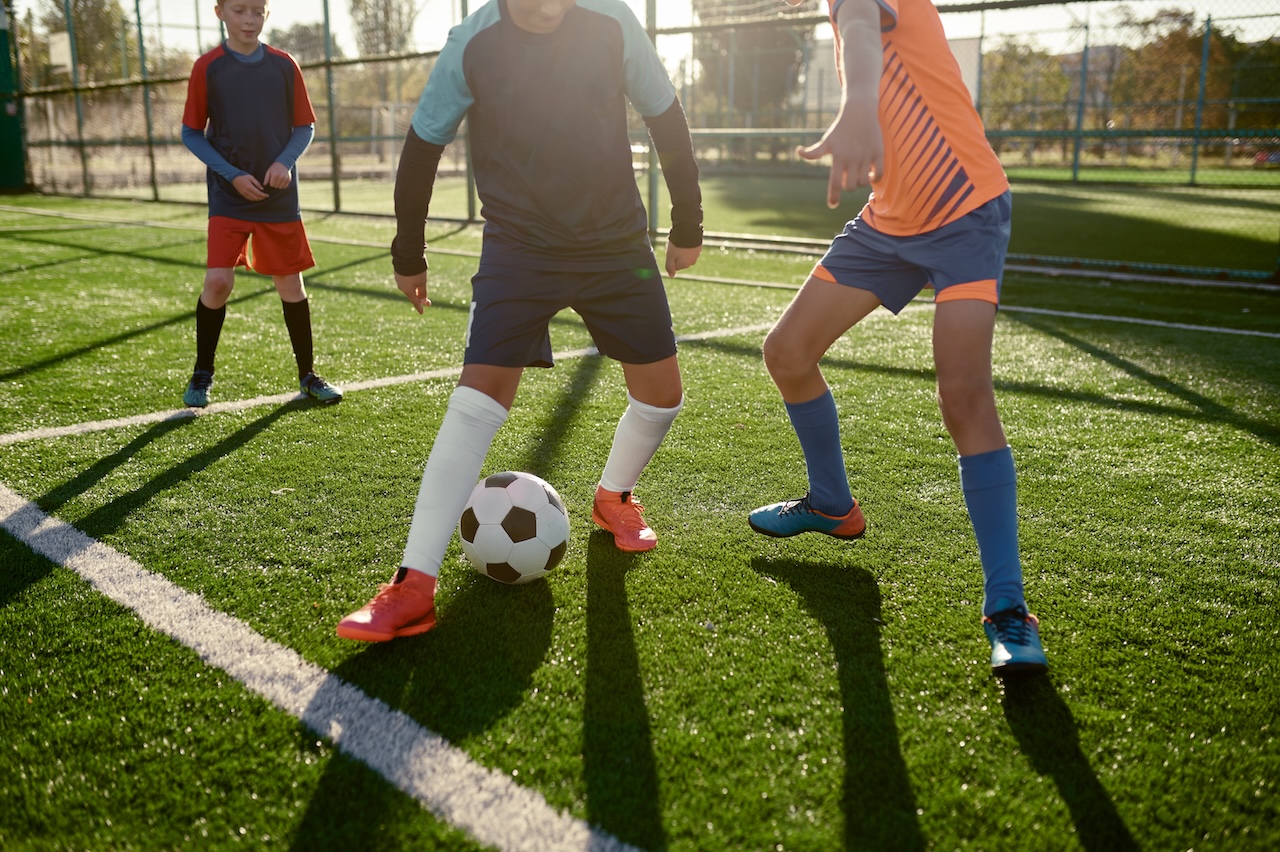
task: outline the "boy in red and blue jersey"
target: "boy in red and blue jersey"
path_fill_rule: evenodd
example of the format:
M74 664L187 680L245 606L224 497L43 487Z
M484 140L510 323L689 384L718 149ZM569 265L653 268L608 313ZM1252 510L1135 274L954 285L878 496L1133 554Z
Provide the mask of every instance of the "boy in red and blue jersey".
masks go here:
M658 54L635 15L621 0L491 0L453 28L423 91L401 154L395 189L397 231L391 249L396 284L420 313L429 304L423 229L441 154L466 118L468 144L485 221L480 262L474 278L463 368L426 463L400 568L367 604L341 620L335 631L344 638L377 642L424 633L435 626L434 596L442 559L494 437L509 413L525 367L552 367L549 320L568 307L581 317L601 354L620 362L628 395L595 493L592 517L624 552L648 552L658 542L632 493L640 475L655 454L684 402L672 320L634 173L627 123L629 102L644 120L659 157L673 205L664 269L671 276L697 262L702 242L701 197L688 123Z
M197 353L194 370L184 395L185 405L207 407L214 373L214 360L237 265L270 275L279 295L298 370L301 393L328 404L341 400L343 392L316 374L309 304L301 273L315 264L301 219L295 163L313 139L315 117L299 67L290 55L258 40L269 13L268 0L218 0L215 12L226 27L227 40L195 61L189 81L182 130L183 143L207 166L209 215L206 276L196 309Z
M994 674L1047 670L1036 618L1026 608L1018 546L1015 466L995 404L991 363L992 340L1010 231L1011 199L1007 178L985 135L945 36L939 15L930 0L829 0L843 98L840 111L821 141L797 152L809 160L832 156L826 202L836 208L842 191L870 183L872 191L865 208L845 226L764 341L764 362L781 395L805 457L810 491L803 497L761 507L750 513L749 523L757 532L781 538L813 531L848 540L862 535L866 525L845 471L837 407L818 363L831 345L880 304L896 314L928 285L936 292L933 340L939 407L958 452L960 479L984 571L983 625L989 641Z

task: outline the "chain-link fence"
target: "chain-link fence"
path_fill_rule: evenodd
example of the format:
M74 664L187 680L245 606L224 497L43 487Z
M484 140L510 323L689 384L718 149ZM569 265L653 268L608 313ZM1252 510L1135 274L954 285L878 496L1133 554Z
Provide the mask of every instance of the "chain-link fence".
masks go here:
M1280 2L1276 0L1149 0L1046 3L1040 0L939 4L952 46L993 144L1015 184L1143 188L1159 206L1159 188L1201 188L1257 217L1247 222L1274 248L1280 227ZM209 0L7 0L29 183L43 192L175 201L203 201L204 168L179 141L190 64L224 36ZM743 174L780 180L822 176L821 166L796 162L789 152L797 142L814 140L835 115L840 100L824 3L789 7L776 0L627 0L652 34L690 119L702 171L709 180ZM316 140L300 164L305 209L388 215L396 160L414 105L450 26L467 14L469 0L307 0L272 6L264 40L291 52L301 65L318 118ZM480 214L466 178L465 131L447 151L432 216L473 220ZM638 173L652 170L643 123L634 123ZM1272 257L1238 263L1250 274L1274 275ZM660 181L650 180L650 210L659 209ZM1088 262L1087 245L1070 257Z

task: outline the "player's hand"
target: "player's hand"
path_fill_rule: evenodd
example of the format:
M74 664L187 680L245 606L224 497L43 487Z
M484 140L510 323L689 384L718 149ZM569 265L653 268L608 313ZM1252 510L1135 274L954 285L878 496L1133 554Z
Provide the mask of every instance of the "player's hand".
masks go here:
M668 242L666 249L665 268L668 276L674 278L679 270L691 267L697 262L701 251L701 246L690 248L681 247Z
M268 197L261 184L256 178L248 174L244 174L236 177L232 182L232 185L241 196L250 201L262 201Z
M430 306L431 302L427 296L428 290L427 283L428 275L426 270L416 275L402 275L395 272L394 279L397 286L411 302L419 314L423 313L424 306Z
M834 209L839 205L841 193L867 185L883 176L884 168L884 144L873 104L861 109L847 103L820 141L812 146L798 146L795 153L805 160L816 160L828 155L832 157L827 199L828 207Z
M278 189L282 189L286 188L290 185L292 177L289 169L279 162L273 162L267 171L263 182L266 185Z

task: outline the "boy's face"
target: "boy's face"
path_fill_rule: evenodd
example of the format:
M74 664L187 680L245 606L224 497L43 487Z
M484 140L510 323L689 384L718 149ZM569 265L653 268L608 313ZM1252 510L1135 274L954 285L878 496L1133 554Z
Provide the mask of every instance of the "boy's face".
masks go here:
M576 5L576 0L507 0L508 10L514 23L523 30L535 33L548 33L557 29L567 12Z
M233 50L242 53L249 53L256 49L263 28L269 13L268 0L220 0L215 9L218 18L224 22L228 35L228 41Z

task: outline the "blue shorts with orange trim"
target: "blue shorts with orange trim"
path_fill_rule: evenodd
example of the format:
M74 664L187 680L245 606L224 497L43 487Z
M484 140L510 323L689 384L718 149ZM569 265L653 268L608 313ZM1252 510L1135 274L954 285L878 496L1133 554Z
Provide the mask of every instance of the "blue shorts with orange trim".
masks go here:
M211 216L208 223L207 269L230 268L241 266L266 275L279 276L291 275L316 266L302 220L282 222L254 222L222 216Z
M1011 193L1007 191L959 219L933 231L913 236L892 236L874 230L859 217L848 223L810 274L820 279L869 291L878 297L882 304L896 315L927 286L933 286L936 303L963 298L998 303L1011 229Z

